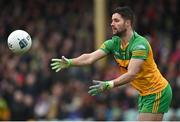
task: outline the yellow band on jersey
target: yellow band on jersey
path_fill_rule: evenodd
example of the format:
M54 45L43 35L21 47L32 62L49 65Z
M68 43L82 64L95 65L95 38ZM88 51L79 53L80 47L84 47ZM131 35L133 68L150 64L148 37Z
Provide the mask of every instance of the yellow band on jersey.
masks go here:
M132 56L146 56L146 50L136 50L132 52Z

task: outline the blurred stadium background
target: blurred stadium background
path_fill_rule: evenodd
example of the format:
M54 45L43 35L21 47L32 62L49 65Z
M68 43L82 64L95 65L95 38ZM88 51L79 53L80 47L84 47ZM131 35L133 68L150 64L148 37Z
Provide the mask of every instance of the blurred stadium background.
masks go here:
M114 78L119 75L118 68L112 57L107 58L103 63L96 63L90 67L72 68L56 73L51 70L49 65L51 57L60 57L63 55L69 58L75 57L83 53L87 53L96 49L102 41L97 39L107 39L111 37L111 30L110 26L111 16L111 10L116 7L125 5L131 7L134 11L136 15L136 31L148 38L153 48L156 62L163 75L169 80L173 90L173 100L169 112L165 115L164 120L180 120L180 37L180 15L180 1L176 0L138 0L134 1L128 0L55 0L1 0L0 3L0 120L77 120L136 120L137 112L137 92L129 86L125 86L111 90L96 97L92 97L87 94L88 87L91 83L92 79L106 80ZM8 49L7 44L7 37L14 29L24 29L31 35L33 42L31 50L24 55L20 56L12 54Z

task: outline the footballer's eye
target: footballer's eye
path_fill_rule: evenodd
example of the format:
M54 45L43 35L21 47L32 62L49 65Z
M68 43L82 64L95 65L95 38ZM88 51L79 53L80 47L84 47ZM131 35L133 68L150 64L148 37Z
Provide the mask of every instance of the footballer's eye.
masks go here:
M116 19L113 19L111 23L115 22L116 23L120 21L121 20L114 18Z
M119 19L114 19L114 22L119 22Z

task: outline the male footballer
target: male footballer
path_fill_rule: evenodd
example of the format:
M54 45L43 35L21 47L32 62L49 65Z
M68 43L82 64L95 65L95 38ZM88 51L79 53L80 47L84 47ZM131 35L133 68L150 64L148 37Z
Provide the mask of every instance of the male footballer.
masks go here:
M119 66L120 70L123 74L116 78L109 81L99 81L95 80L93 81L95 84L89 87L89 94L93 96L98 94L104 91L129 83L139 92L138 105L138 109L139 113L138 120L141 121L159 121L163 120L163 115L168 111L172 98L172 91L170 86L168 82L162 75L158 69L156 64L153 58L153 54L151 46L145 38L134 31L133 27L134 23L134 15L132 10L128 7L118 7L113 11L112 16L112 20L111 24L112 30L113 35L111 39L107 40L102 44L100 48L93 52L92 53L84 54L76 58L68 59L63 56L61 59L52 59L51 65L53 70L57 72L64 68L68 68L72 66L80 66L89 65L104 57L108 55L113 55L115 59Z

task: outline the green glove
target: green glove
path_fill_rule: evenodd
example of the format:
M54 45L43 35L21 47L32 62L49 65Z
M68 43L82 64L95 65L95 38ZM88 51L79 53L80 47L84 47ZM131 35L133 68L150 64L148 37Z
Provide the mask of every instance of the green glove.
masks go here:
M96 84L91 86L90 85L88 93L93 96L97 95L102 92L106 90L108 90L114 87L114 83L111 81L103 81L105 82L101 81L93 80L94 81L92 82Z
M72 64L72 60L70 59L68 59L63 56L62 57L61 59L54 59L50 60L52 61L51 66L53 71L54 70L57 72L61 70L62 69L70 67Z

